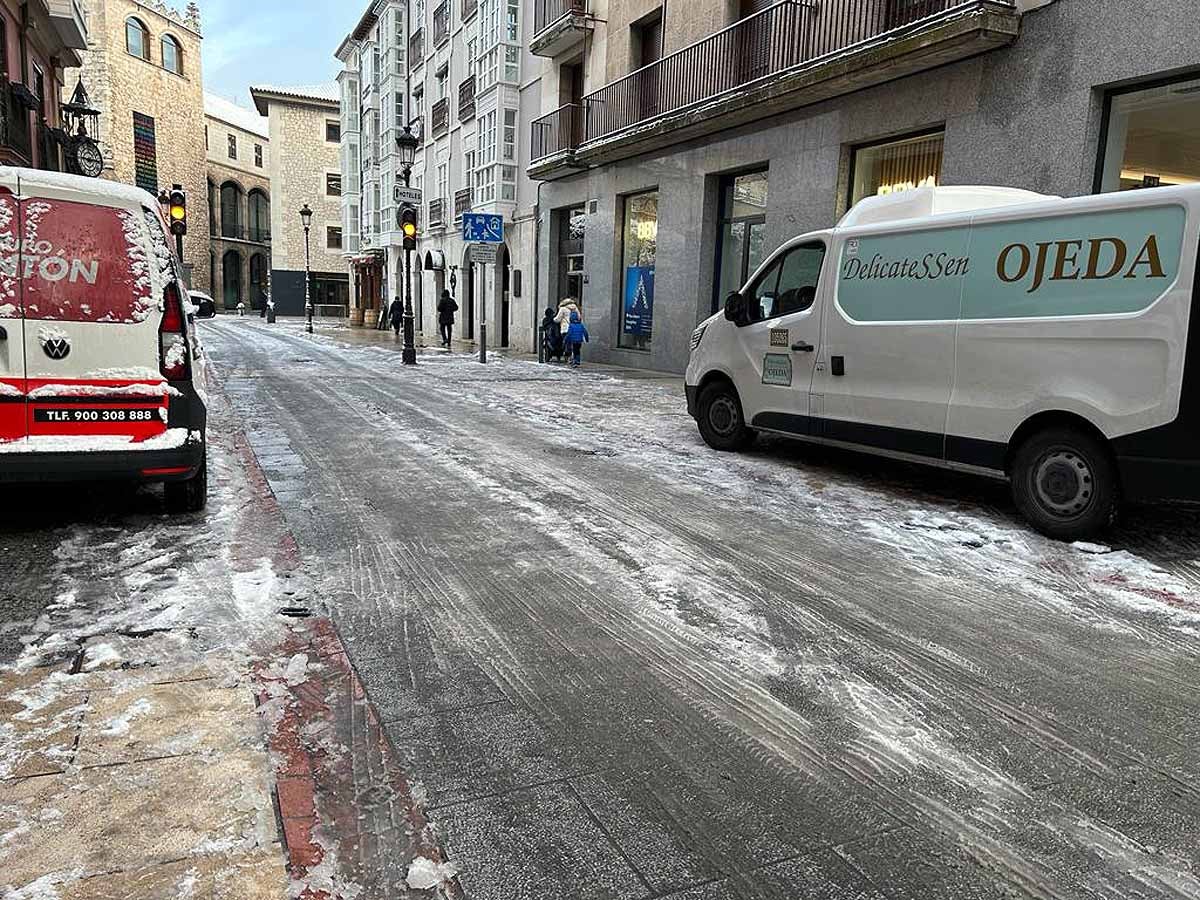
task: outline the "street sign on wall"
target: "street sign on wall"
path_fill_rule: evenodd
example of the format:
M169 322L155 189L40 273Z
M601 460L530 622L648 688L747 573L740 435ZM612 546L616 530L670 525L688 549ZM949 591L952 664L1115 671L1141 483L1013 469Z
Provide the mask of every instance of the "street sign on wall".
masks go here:
M475 264L495 265L497 256L497 248L495 243L477 243L470 246L471 261Z
M464 242L497 244L504 242L503 216L495 214L464 213L462 223Z

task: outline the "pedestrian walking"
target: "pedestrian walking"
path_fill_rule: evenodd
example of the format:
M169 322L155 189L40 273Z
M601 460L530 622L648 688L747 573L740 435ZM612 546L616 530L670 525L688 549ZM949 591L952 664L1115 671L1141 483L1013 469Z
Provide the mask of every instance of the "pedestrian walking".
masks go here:
M448 290L443 290L437 309L439 320L439 328L442 345L448 349L451 344L453 327L455 323L455 313L460 309Z
M571 356L571 367L578 368L581 364L581 351L584 343L590 342L590 337L587 328L582 322L578 312L571 312L569 321L567 341Z
M556 310L549 306L545 311L541 326L544 355L547 360L553 359L561 361L564 355L565 343L562 331L556 320Z
M398 296L392 303L389 308L389 320L397 337L399 337L403 321L404 313L404 307Z
M567 336L570 326L570 319L572 314L578 314L582 322L582 314L578 305L575 299L571 297L567 297L560 301L558 311L554 320L559 326L562 338L565 344L567 340Z

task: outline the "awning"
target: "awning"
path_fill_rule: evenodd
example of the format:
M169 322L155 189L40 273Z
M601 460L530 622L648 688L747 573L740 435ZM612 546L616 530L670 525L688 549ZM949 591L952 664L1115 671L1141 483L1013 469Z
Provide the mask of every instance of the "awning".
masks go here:
M427 251L424 264L424 269L430 271L445 271L445 265L444 252L437 250Z

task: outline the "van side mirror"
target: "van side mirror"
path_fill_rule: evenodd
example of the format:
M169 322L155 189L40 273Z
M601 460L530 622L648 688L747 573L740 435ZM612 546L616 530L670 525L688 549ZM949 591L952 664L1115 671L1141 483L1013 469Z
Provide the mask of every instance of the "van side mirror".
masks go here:
M726 319L731 322L739 324L743 321L745 312L745 302L740 292L733 292L727 298L724 313Z

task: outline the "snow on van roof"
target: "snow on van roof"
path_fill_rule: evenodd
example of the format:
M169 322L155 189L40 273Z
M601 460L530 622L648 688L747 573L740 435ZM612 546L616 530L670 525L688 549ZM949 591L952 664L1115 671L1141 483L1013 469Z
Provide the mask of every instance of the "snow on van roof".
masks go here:
M41 188L74 193L84 200L92 199L108 206L114 202L126 206L147 207L155 210L158 205L157 199L144 190L120 182L20 167L0 167L0 182L10 182L19 180L20 189L23 194Z
M925 187L882 196L868 197L857 204L840 220L839 229L963 212L1004 207L1060 198L1016 188L985 186L953 186L949 187Z

